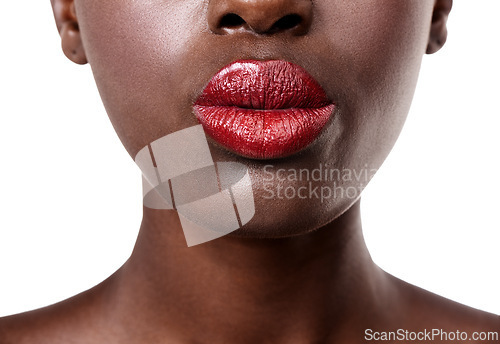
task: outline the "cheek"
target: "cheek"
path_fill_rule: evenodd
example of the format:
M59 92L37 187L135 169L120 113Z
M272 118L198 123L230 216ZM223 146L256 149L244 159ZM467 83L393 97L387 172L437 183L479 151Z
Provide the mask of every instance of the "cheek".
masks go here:
M341 138L342 143L349 147L347 154L352 156L353 161L363 162L378 167L388 154L401 130L410 106L415 88L422 57L426 49L433 5L433 1L407 0L370 0L356 1L356 0L337 2L330 6L327 1L316 2L319 19L318 25L323 25L328 33L327 41L332 56L341 56L337 60L344 64L336 71L346 86L346 90L338 91L344 98L346 137Z
M350 60L349 65L351 72L356 74L360 87L369 90L380 87L382 81L393 84L415 76L415 68L417 72L420 60L426 48L429 33L433 2L424 0L352 0L338 2L333 7L329 6L328 1L317 2L318 26L324 26L323 31L328 33L329 46L334 54Z
M129 153L134 156L136 152L154 139L195 124L186 122L186 116L174 116L166 114L185 112L191 103L181 91L183 89L176 78L176 66L183 60L186 48L190 46L201 29L202 23L191 18L201 18L201 1L183 1L181 6L176 1L149 1L109 0L103 1L90 0L77 3L77 11L85 49L104 105L116 131ZM179 104L179 99L185 99L184 104ZM167 133L163 128L169 128Z

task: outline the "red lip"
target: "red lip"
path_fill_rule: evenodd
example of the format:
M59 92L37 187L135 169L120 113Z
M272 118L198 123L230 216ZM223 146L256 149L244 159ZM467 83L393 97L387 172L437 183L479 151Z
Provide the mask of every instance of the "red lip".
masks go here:
M241 60L224 67L210 81L194 105L194 112L207 134L223 146L238 154L249 158L262 159L280 158L296 153L314 141L328 121L334 109L334 105L329 101L320 85L302 67L289 62L278 60L261 61Z

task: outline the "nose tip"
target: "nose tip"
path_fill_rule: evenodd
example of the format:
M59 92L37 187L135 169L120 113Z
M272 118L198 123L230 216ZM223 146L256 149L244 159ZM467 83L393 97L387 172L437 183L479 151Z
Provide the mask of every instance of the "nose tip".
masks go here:
M281 32L289 32L295 35L303 35L308 31L312 21L312 0L210 0L208 7L207 18L209 27L211 31L217 34L228 34L245 31L252 32L258 34L273 34Z

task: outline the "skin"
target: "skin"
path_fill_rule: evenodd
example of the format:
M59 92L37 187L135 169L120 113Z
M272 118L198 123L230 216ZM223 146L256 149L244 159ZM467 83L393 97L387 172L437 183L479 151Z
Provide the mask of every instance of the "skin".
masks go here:
M437 52L446 40L446 22L452 0L379 0L375 1L295 0L196 0L144 1L52 0L53 7L64 53L75 63L90 63L107 112L123 144L132 157L144 146L160 137L197 124L192 105L212 76L225 65L237 59L282 59L299 64L316 79L337 107L334 116L316 142L298 154L271 162L244 159L208 141L215 161L237 161L246 165L251 172L256 204L256 216L240 230L219 239L187 248L176 211L145 209L138 240L130 258L116 273L93 289L50 307L0 319L0 343L362 343L365 329L384 331L403 329L418 331L437 328L447 331L500 331L500 317L460 305L403 282L383 271L372 262L363 239L359 208L359 195L320 202L316 199L271 200L264 198L264 166L271 163L274 169L315 169L320 163L333 168L377 170L389 153L402 127L411 102L423 54ZM274 23L289 13L297 14L302 20L291 28L281 28ZM238 14L242 20L237 26L226 26L221 19L228 13ZM299 187L301 182L286 180L272 185ZM359 186L356 181L344 181L342 187Z

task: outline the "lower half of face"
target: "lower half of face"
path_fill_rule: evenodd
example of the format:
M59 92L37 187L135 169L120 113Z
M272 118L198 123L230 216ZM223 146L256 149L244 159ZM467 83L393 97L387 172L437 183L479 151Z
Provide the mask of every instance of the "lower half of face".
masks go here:
M213 162L237 162L245 166L250 174L256 214L235 235L263 237L280 237L305 233L328 223L346 211L358 198L363 189L389 153L402 127L412 99L422 56L426 49L433 6L433 1L409 0L355 0L351 1L319 0L313 2L293 0L259 1L228 0L222 1L175 0L169 1L77 0L76 9L85 50L110 119L125 147L132 157L152 143L177 132L202 124ZM185 160L198 159L195 153L183 156Z

